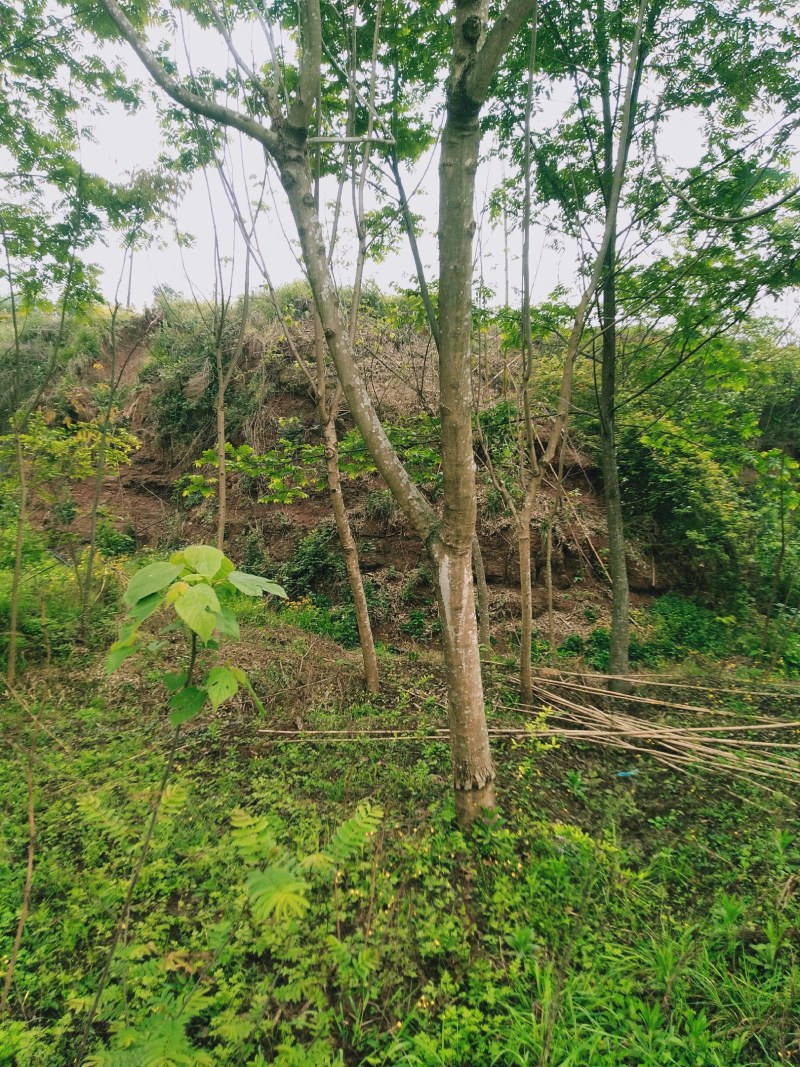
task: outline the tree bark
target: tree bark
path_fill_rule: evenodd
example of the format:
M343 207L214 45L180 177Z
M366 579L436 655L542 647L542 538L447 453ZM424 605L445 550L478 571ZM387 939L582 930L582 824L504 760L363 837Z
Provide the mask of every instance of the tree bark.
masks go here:
M612 592L610 657L609 674L620 677L609 682L609 688L620 690L628 687L622 678L629 673L629 588L626 560L626 547L620 488L615 434L616 426L616 301L614 269L612 264L604 282L602 311L603 315L602 359L600 393L601 451L605 504L609 541L609 566Z
M444 230L449 238L460 224L462 232L459 244L446 239L440 255L444 277L440 283L440 324L443 352L440 359L444 508L442 524L409 476L388 439L356 367L347 329L338 305L319 220L315 212L311 176L304 145L295 141L280 158L281 177L296 224L308 275L325 338L351 412L378 469L424 543L433 567L441 622L456 806L460 821L468 825L484 807L494 807L494 772L490 755L482 686L472 570L472 544L476 510L471 418L470 350L472 199L480 133L476 117L465 131L449 132L442 153L442 180L459 187L455 197L443 193Z

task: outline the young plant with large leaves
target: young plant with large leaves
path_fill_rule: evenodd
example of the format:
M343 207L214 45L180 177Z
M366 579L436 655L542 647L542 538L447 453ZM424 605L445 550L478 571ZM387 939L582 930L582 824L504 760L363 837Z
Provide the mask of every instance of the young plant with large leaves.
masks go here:
M164 674L161 679L171 695L168 701L171 722L176 727L194 717L208 704L215 709L235 695L243 685L257 701L245 672L225 660L215 662L200 680L195 677L197 653L200 648L216 652L220 649L219 637L239 638L239 627L231 604L237 594L260 598L264 593L283 598L287 596L281 586L265 578L237 570L232 562L219 549L204 545L192 545L172 555L169 560L148 565L133 576L124 595L128 611L118 640L112 645L106 660L106 670L109 674L142 648L157 652L163 643L142 631L143 623L163 608L171 608L176 617L164 630L184 629L190 640L189 660L185 671Z

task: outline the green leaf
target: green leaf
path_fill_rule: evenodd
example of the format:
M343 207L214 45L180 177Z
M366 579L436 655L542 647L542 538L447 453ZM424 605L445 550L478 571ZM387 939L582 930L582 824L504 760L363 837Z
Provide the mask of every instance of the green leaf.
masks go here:
M234 570L234 564L227 557L223 557L223 560L219 568L213 576L213 580L216 582L223 580Z
M219 600L211 587L204 584L199 584L190 587L187 591L175 600L174 605L176 612L189 628L197 634L204 642L209 639L217 623L220 610Z
M160 592L154 592L141 599L131 607L128 614L128 618L140 624L157 611L164 599Z
M262 577L235 570L227 575L227 581L245 595L256 597L266 592L288 600L286 592L281 586Z
M250 875L247 882L250 902L254 918L263 922L273 914L279 919L290 915L301 916L308 906L306 895L309 887L307 882L292 871L282 868L272 867Z
M138 651L138 645L134 642L116 642L111 647L106 657L104 668L105 675L111 675L125 660Z
M221 634L238 640L240 636L240 631L238 622L234 614L229 608L222 606L217 618L217 628Z
M201 545L193 545L184 549L182 554L187 564L196 572L208 578L213 578L219 570L225 559L224 554L216 547Z
M212 707L215 710L224 702L234 696L238 690L239 684L233 673L228 667L213 667L209 672L206 683Z
M177 673L168 673L162 676L162 681L165 686L171 693L175 693L185 685L187 678L187 671Z
M383 810L379 805L364 801L359 804L355 814L340 826L324 850L337 865L344 865L365 846L368 840L376 831L383 816Z
M135 605L148 596L165 588L178 576L182 568L176 564L164 562L159 562L150 565L139 571L132 577L124 596L125 603Z
M169 706L172 710L169 716L173 726L177 726L193 718L202 710L208 697L207 689L191 686L180 690L169 699Z

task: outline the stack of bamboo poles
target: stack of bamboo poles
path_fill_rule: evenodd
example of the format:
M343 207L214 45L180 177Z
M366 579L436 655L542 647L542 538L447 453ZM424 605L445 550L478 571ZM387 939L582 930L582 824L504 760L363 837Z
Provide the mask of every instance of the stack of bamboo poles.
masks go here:
M615 693L601 686L608 676L590 675L567 679L551 676L541 680L535 692L542 706L538 709L516 708L516 712L542 719L543 709L545 724L539 733L645 754L672 769L687 772L704 770L742 778L769 790L769 783L800 784L800 718L765 716L754 711L752 715L698 703L685 703L639 695ZM744 687L723 690L747 696L797 697L797 690L750 690ZM677 683L681 688L720 693L719 689ZM650 685L650 679L635 679L639 685ZM672 683L652 682L673 688Z
M525 726L491 725L488 733L493 740L556 739L586 743L646 756L675 771L690 774L706 771L731 778L743 778L771 793L774 786L800 785L800 692L796 686L778 685L753 689L743 686L714 687L642 676L630 678L640 692L626 694L611 691L605 686L612 676L549 671L536 687L537 704L533 706L494 704L494 715L520 715L529 720ZM335 744L347 743L448 742L448 728L421 724L419 729L382 727L323 729L293 729L265 728L258 731L278 743ZM690 703L641 695L641 690L650 687L730 695L776 699L799 710L785 718L760 714L754 707L752 714L696 702Z

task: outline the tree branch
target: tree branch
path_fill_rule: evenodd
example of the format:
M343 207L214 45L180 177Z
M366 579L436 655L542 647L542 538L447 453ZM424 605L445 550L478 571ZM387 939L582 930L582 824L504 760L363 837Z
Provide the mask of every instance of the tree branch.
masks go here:
M514 37L534 8L536 0L509 0L506 5L487 34L483 45L478 53L466 80L466 91L470 98L477 103L483 103L496 70Z
M115 24L121 36L127 41L149 73L162 90L176 102L194 114L203 116L213 121L246 134L258 142L271 154L275 154L277 147L276 135L257 121L213 100L208 99L188 89L167 72L115 0L99 0Z
M668 194L674 196L694 215L706 221L719 225L732 225L743 224L760 219L771 213L800 194L800 184L796 185L780 197L768 204L751 212L738 215L718 215L704 211L695 205L687 194L683 192L677 184L667 177L657 148L657 136L658 126L661 116L661 105L656 110L653 122L653 153L655 165L660 178Z
M294 128L307 130L311 123L315 103L317 99L321 77L322 45L321 17L319 0L299 0L299 13L300 43L299 54L299 75L297 88L289 109L288 123Z

